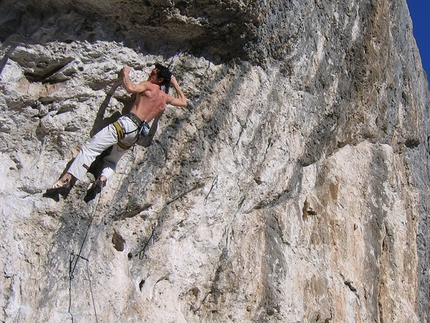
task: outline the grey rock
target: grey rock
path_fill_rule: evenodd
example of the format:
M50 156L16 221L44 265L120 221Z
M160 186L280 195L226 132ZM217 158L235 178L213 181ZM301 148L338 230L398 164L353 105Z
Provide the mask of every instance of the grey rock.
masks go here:
M412 25L405 1L309 2L269 0L256 3L249 1L37 1L4 1L0 9L0 110L0 228L1 268L0 321L5 322L415 322L429 321L429 168L429 87L412 33ZM188 108L167 108L151 146L137 146L120 161L117 171L99 197L86 204L83 199L93 178L90 174L64 198L52 199L42 196L65 170L85 140L129 107L132 97L114 83L124 63L133 67L132 80L145 80L155 61L169 64L178 47L184 50L173 70L189 101Z

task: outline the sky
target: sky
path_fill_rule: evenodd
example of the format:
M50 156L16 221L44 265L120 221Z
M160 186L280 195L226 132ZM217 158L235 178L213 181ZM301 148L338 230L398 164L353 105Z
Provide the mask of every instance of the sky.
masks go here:
M426 71L429 81L430 79L430 17L430 0L407 0L411 17L413 22L413 26L414 34L420 53L423 64L424 70Z

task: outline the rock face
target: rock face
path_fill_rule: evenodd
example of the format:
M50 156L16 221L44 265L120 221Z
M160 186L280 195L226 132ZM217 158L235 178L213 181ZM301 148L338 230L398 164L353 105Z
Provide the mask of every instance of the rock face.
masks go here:
M0 70L1 247L0 322L381 322L427 322L429 318L429 178L429 89L412 34L412 26L405 0L349 1L223 1L60 1L5 1L0 10L1 65ZM43 196L45 189L55 182L87 138L128 108L133 99L122 87L114 88L117 73L125 63L133 67L132 77L136 82L145 78L156 60L168 64L178 47L184 50L173 70L189 101L188 108L167 107L154 141L148 148L137 146L120 161L117 172L99 197L87 204L83 200L92 175L79 182L65 199L54 200Z

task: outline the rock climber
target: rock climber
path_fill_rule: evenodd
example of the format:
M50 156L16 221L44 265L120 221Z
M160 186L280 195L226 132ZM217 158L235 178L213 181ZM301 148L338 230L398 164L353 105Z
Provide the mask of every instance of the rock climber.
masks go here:
M103 159L103 169L100 175L90 188L93 194L99 194L107 181L114 172L118 161L127 151L131 147L136 143L140 135L148 136L149 128L149 122L163 113L167 104L180 107L187 107L187 101L176 79L171 73L167 67L157 63L149 75L148 79L137 84L132 82L129 76L131 68L125 65L119 74L126 92L136 94L136 98L129 114L122 115L116 122L110 124L101 130L89 140L83 144L80 151L66 172L49 190L70 190L77 180L82 180L95 158L108 148L112 147L110 154ZM161 88L162 85L167 86L172 85L176 91L177 97L173 97L166 93Z

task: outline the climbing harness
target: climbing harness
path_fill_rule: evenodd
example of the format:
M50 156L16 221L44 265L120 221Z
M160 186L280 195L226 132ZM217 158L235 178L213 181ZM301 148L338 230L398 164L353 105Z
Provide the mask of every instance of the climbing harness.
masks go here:
M118 138L118 143L117 141L118 146L122 148L123 149L128 149L132 147L139 139L142 136L147 137L149 134L150 127L148 123L146 121L142 121L135 115L131 113L125 115L123 115L127 117L135 123L137 127L135 130L128 132L124 132L123 128L122 127L117 121L113 122L113 126L114 126L117 132ZM131 145L130 146L123 143L121 141L124 137L126 137L124 136L135 132L137 132L137 134L135 142Z

